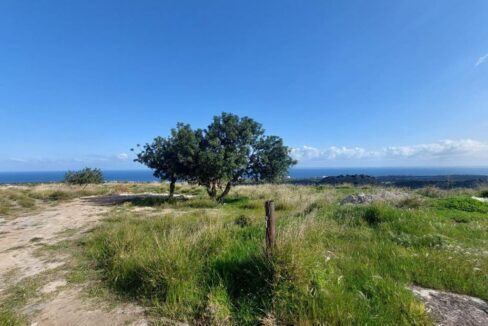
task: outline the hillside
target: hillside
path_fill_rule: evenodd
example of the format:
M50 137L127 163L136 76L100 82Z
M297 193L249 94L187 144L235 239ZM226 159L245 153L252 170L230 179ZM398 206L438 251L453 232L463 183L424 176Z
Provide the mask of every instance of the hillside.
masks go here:
M195 186L177 185L177 198L168 201L160 184L107 184L83 188L55 185L0 187L2 198L2 254L23 257L0 269L1 291L0 324L26 324L51 325L75 321L102 325L108 320L117 325L148 323L184 323L202 325L347 324L430 324L434 322L458 323L460 318L481 324L488 318L483 312L488 296L488 258L486 250L488 242L488 204L471 198L481 194L482 189L443 190L432 188L409 190L377 186L314 186L268 185L235 187L222 206L208 199L204 189ZM277 219L276 244L271 256L264 251L264 200L274 199Z

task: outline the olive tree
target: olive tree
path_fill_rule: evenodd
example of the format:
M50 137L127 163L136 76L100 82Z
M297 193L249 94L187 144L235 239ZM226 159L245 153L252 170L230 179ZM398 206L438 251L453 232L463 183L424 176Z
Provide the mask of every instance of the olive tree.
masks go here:
M153 175L162 180L166 180L170 182L169 191L169 197L173 198L176 181L180 179L185 180L189 178L198 146L195 133L188 124L178 123L176 128L171 130L171 134L168 138L160 137L156 137L152 143L146 143L143 147L142 151L138 153L135 161L139 162L147 166L153 170Z
M264 136L264 130L260 124L248 117L241 118L231 113L223 113L219 116L215 116L212 123L204 130L197 131L197 137L200 145L197 157L195 161L194 176L196 181L201 185L205 186L210 197L222 202L233 186L243 181L247 178L251 178L257 181L275 181L283 177L287 172L289 167L295 163L289 155L290 151L279 137L275 136L268 137Z
M261 138L260 138L253 148L253 152L250 157L249 177L256 182L278 182L283 180L291 166L297 163L295 160L290 157L291 149L284 145L282 139L277 136L266 136Z
M188 124L179 123L168 138L158 137L151 143L145 145L136 160L154 170L154 175L159 178L170 182L170 196L173 196L176 180L184 180L204 186L209 196L222 203L233 186L242 182L247 179L251 179L257 182L273 182L281 180L286 174L289 167L296 163L290 156L290 149L283 145L283 140L276 136L265 136L261 124L248 117L242 117L229 113L224 113L214 117L212 123L205 129L192 130Z

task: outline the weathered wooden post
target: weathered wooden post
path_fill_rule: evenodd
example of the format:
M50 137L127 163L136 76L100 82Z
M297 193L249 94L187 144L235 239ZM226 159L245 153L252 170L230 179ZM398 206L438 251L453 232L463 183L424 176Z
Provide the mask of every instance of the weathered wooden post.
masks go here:
M265 202L266 221L266 250L268 254L272 254L274 245L275 243L275 217L274 202L271 200L269 200Z

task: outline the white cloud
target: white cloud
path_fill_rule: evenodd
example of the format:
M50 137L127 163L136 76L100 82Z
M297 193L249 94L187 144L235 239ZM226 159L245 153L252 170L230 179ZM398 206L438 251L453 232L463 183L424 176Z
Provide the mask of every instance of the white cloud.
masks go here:
M353 159L357 159L371 157L376 155L376 153L371 151L367 151L366 149L358 147L353 148L332 146L324 150L322 150L309 146L302 146L301 148L292 148L292 155L295 159L300 160L332 160Z
M383 150L386 156L399 156L407 158L412 157L450 157L457 156L486 155L488 152L488 143L468 139L462 140L445 140L434 143L409 146L389 147Z
M128 155L127 153L119 153L117 156L118 159L121 160L127 160L129 156Z
M477 62L475 63L475 67L477 67L485 62L488 58L488 53L478 58Z
M383 162L388 161L408 164L413 163L440 164L438 163L460 164L468 164L481 163L488 164L488 143L469 139L462 139L460 140L444 140L432 143L404 146L392 146L376 150L377 149L370 150L359 147L342 147L332 146L326 149L321 150L310 146L304 146L292 149L292 156L300 162L305 164L316 162L330 163L336 161L348 161L360 164L367 162Z

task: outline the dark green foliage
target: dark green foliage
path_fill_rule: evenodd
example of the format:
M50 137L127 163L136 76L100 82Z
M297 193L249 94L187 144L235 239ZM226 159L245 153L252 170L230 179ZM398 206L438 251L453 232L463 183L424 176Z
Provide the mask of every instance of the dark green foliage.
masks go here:
M51 201L57 201L71 199L73 195L67 192L57 190L52 192L47 195L47 199Z
M98 184L104 182L102 171L99 169L86 168L78 171L69 171L65 174L64 181L69 184L77 185Z
M488 190L484 190L480 192L480 197L484 198L488 198Z
M280 137L274 136L262 137L256 144L254 148L254 152L250 158L250 175L255 181L272 182L281 181L286 174L290 166L291 166L297 163L289 156L290 152L288 147L284 146L283 141Z
M153 170L156 177L170 181L170 197L174 191L174 185L177 180L184 180L197 183L204 186L209 196L222 203L232 187L247 179L272 182L281 180L286 174L290 166L296 163L290 156L290 149L283 145L282 138L275 136L265 136L261 124L248 117L241 118L231 113L223 113L219 116L215 116L212 123L204 130L200 129L193 131L189 125L180 123L173 129L169 138L157 137L152 144L146 144L143 149L137 156L137 161L146 165Z
M380 223L384 220L384 213L382 209L378 206L377 205L373 205L365 209L363 216L364 220L370 225L376 225Z
M163 180L168 180L170 184L169 196L172 197L175 189L175 184L178 179L190 179L198 147L197 139L195 133L188 124L178 123L176 128L172 129L170 137L166 138L160 137L156 137L152 143L145 144L142 151L138 153L135 161L139 162L151 168L154 172L154 176Z
M250 225L251 221L250 218L244 215L242 215L235 219L234 223L239 226L241 227L245 227L249 225Z
M250 157L253 148L264 133L260 124L247 117L241 118L235 115L228 113L223 113L222 115L214 117L213 121L206 130L198 131L200 140L200 149L197 159L197 164L195 167L195 177L199 184L205 186L210 197L218 199L220 202L227 195L233 185L242 181L248 175L250 164ZM219 189L223 189L222 193L218 195Z
M443 199L439 202L441 206L450 209L455 209L463 211L470 212L488 213L488 204L484 203L472 198L464 197L455 197Z

